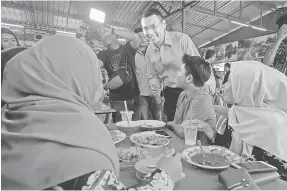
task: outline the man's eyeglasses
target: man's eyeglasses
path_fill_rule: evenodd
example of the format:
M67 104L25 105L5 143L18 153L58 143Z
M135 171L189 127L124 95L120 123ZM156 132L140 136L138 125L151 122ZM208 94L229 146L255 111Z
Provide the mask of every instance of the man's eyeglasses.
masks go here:
M147 31L151 30L155 31L162 22L162 19L157 25L153 25L150 27L143 27L143 31Z

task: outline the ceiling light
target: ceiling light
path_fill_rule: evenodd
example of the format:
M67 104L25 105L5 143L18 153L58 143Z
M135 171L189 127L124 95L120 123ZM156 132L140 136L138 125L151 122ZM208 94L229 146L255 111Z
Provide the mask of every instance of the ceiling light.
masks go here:
M262 31L268 31L266 29L253 26L251 26L251 28Z
M1 23L1 25L7 26L18 27L23 28L25 26L21 25L18 25L5 23Z
M57 30L56 32L58 33L70 35L76 35L76 33L72 32L63 31Z
M90 19L93 20L97 21L101 23L104 23L105 19L105 13L96 9L92 8L91 7L90 14Z
M247 27L250 25L246 24L240 22L232 21L230 22L236 24Z

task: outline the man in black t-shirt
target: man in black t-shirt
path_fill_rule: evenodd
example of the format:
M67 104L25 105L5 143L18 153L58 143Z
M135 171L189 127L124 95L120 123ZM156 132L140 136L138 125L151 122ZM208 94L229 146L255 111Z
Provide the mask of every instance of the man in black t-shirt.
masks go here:
M128 109L134 112L133 120L139 120L138 102L139 90L137 81L135 73L135 57L136 51L139 45L139 39L136 33L127 30L123 30L110 28L104 28L108 33L103 38L103 42L107 49L99 52L97 56L103 63L103 65L107 72L110 79L106 86L110 89L110 101L111 107L115 109L117 112L113 114L113 122L117 122L121 120L121 116L119 112L125 110L124 101L128 101L127 102ZM116 35L120 36L129 40L125 45L121 45L118 40Z

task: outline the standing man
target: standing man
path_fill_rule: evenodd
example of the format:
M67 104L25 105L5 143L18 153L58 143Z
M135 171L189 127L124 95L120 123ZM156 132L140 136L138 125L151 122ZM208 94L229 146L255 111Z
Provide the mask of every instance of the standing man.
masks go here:
M138 102L139 90L137 81L135 73L135 56L137 49L139 45L139 40L138 35L130 31L104 27L106 33L103 37L103 42L107 49L99 52L97 56L103 63L104 68L108 71L109 81L107 84L107 88L110 89L110 95L109 93L111 107L115 109L117 112L113 114L113 123L117 122L121 120L121 114L118 112L125 110L124 101L128 101L127 102L128 109L134 112L133 116L133 120L139 120L138 106ZM121 45L116 36L120 36L129 40L125 45Z
M149 80L147 64L145 58L146 51L148 43L148 42L143 33L143 32L142 28L137 28L133 31L139 35L140 41L139 45L135 58L136 74L140 91L139 102L140 106L139 111L140 109L140 118L143 120L151 120L149 119L161 120L161 106L162 104L161 99L154 99L154 96L152 96L149 86Z
M215 51L210 49L206 51L205 59L209 64L211 68L211 74L209 80L205 83L204 87L212 96L214 95L216 91L216 87L215 72L213 68L213 63L215 62L216 56Z
M273 67L281 72L287 76L287 14L285 14L278 19L276 23L277 24L279 29L276 40L269 50L266 54L263 60L263 63L269 66L273 66Z
M225 63L224 68L225 74L223 82L223 85L228 81L230 73L230 67L231 67L230 63Z
M177 75L180 70L181 66L183 65L182 58L184 54L188 54L192 56L200 56L194 44L188 35L184 34L185 33L166 31L166 22L163 17L160 11L156 9L148 9L141 19L141 22L144 35L151 43L147 50L146 55L146 61L149 68L150 80L149 82L152 94L158 97L161 90L162 90L162 83L164 88L163 95L165 99L164 106L164 112L166 115L168 121L173 121L176 109L176 105L178 98L180 94L183 90L181 88L177 88L176 83L176 79Z

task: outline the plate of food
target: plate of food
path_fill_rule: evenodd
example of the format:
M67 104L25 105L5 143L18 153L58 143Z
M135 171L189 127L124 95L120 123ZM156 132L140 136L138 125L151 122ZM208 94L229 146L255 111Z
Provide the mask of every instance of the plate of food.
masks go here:
M110 130L110 134L114 143L115 144L116 144L122 141L126 138L126 134L118 130Z
M166 126L166 123L162 121L156 120L140 120L137 122L141 123L140 127L142 128L149 129L153 129L151 130L158 129L162 128Z
M140 148L140 151L137 150L136 147L131 147L129 148L117 148L117 152L118 154L121 167L125 167L134 166L136 162L147 157L147 150L143 148Z
M136 133L130 136L130 140L134 143L139 145L145 148L161 148L168 145L170 141L169 140L169 139L164 136L157 134L153 131L148 131L144 132Z
M202 146L204 155L203 155L199 146L197 146L191 147L183 151L182 156L183 159L189 163L198 167L204 168L207 169L215 169L213 170L220 169L225 169L229 167L231 163L233 163L238 162L242 160L242 157L223 147L211 145L209 146Z

